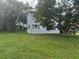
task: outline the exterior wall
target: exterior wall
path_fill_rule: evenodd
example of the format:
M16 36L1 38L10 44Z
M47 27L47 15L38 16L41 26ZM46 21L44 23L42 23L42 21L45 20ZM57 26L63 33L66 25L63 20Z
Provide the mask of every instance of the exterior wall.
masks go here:
M33 34L37 34L50 33L57 33L61 32L57 29L49 31L46 30L46 28L44 28L39 24L41 23L36 23L35 21L35 17L34 19L32 12L31 14L30 10L27 14L27 32ZM35 25L39 27L34 27Z

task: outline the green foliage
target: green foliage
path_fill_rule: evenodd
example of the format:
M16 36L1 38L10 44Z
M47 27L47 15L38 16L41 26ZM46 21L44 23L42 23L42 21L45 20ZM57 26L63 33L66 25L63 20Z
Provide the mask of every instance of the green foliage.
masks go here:
M18 2L17 0L8 0L3 3L4 2L0 1L0 31L16 31L17 30L16 21L20 20L20 22L22 22L26 24L26 16L24 11L25 11L30 8L27 4L23 4L22 2ZM2 8L2 6L3 6L3 7Z
M79 7L78 0L77 1L75 0L75 3L74 1L73 3L74 0L72 0L71 4L70 2L69 4L70 0L61 0L61 3L57 3L56 0L39 0L39 2L37 6L36 18L39 19L37 20L41 22L41 26L42 25L48 29L49 30L54 29L52 28L58 28L60 31L60 33L66 33L64 34L69 33L67 34L71 33L69 34L74 33L76 33L78 31L79 27L79 18L78 13L79 15L79 10L78 5ZM57 22L59 24L55 27L55 26L54 22Z
M54 8L56 1L54 0L40 0L38 6L37 5L37 10L38 10L36 14L36 18L39 19L37 20L42 22L40 23L44 26L42 27L47 27L47 30L50 30L54 28L51 26L55 25L52 23L54 23L52 19L53 19L53 15L54 13L52 11Z

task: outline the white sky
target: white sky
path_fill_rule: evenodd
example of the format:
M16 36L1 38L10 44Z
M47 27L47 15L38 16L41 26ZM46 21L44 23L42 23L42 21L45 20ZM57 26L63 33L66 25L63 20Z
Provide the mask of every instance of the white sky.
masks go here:
M22 2L25 3L27 2L31 5L29 6L35 7L36 3L37 5L37 0L17 0Z
M37 0L17 0L23 2L24 3L28 2L30 6L35 7L37 3ZM61 2L61 0L56 0L57 2Z
M36 3L37 5L37 0L17 0L23 2L24 3L28 2L31 6L35 7ZM57 2L61 2L61 0L56 0Z

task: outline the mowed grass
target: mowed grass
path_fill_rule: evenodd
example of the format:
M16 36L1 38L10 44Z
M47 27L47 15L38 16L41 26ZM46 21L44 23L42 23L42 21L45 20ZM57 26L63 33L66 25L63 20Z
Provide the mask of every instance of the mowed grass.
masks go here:
M5 33L0 33L0 59L79 59L79 38L78 36L74 36L60 35L31 35L24 33L7 33L3 32Z

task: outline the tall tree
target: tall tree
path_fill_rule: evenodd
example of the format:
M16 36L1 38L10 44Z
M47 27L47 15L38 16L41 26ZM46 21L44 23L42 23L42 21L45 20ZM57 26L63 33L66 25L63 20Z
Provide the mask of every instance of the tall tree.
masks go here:
M6 31L15 31L16 30L16 22L19 18L22 17L23 12L24 13L24 11L26 11L27 10L27 5L24 5L22 2L18 2L17 0L6 0L6 1L0 0L0 30L6 30ZM24 20L21 20L21 21L24 21ZM2 7L3 6L3 7ZM26 19L25 19L26 20Z
M54 21L53 17L54 18L53 14L56 14L52 12L52 10L55 11L54 8L54 7L56 3L56 1L54 0L39 0L39 2L37 6L37 10L36 17L41 23L43 26L44 27L48 28L46 29L49 30L53 29L54 23L53 19Z
M78 13L76 8L74 8L74 7L76 3L76 1L74 5L74 0L60 0L62 1L57 3L56 0L39 0L39 2L37 6L36 18L40 21L43 26L47 28L47 30L50 30L54 28L58 28L60 31L60 33L76 33L76 32L78 29L77 23L78 19L77 15ZM58 24L56 27L54 22L57 22ZM78 7L78 3L77 1L77 6L75 7Z

